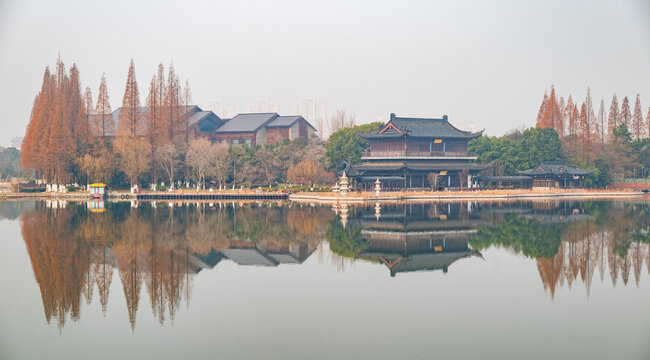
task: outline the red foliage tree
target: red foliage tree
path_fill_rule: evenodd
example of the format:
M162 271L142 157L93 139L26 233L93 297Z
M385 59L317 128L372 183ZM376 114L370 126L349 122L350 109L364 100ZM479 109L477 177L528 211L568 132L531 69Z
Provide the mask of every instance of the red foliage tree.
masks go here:
M618 127L620 119L620 112L616 94L614 94L612 100L610 107L608 120L608 124L607 131L610 141L614 140L613 139L613 130Z
M143 123L140 112L140 98L136 79L133 59L131 59L122 106L120 110L119 121L117 132L118 136L124 136L129 135L134 137L141 133L143 128Z
M112 119L111 110L105 76L103 73L100 85L95 112L95 116L93 116L93 120L94 134L102 139L102 141L106 140L106 136L112 133L114 129L114 123Z
M631 122L632 116L630 108L629 100L627 96L625 96L622 103L621 108L619 124L621 123L625 124L628 129L630 129Z
M640 96L641 95L637 94L634 110L633 117L632 115L631 131L636 139L642 139L645 134L645 123L643 118L642 109L640 101Z

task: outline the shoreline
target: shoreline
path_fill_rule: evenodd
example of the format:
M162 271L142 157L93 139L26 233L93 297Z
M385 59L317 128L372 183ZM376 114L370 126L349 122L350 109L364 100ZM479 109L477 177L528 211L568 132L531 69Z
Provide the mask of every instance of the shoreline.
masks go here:
M598 190L567 190L563 191L547 190L480 190L476 191L454 192L410 192L382 193L378 196L371 192L351 193L344 197L337 194L327 193L307 193L303 192L289 195L289 200L293 202L304 203L337 204L341 203L354 204L381 202L410 202L463 201L496 201L529 200L576 199L610 199L633 198L644 198L647 194L640 191Z
M381 192L379 196L372 192L350 192L347 196L331 193L318 193L302 192L281 196L286 200L298 203L336 204L342 203L355 204L382 202L425 202L448 201L506 201L529 200L578 199L616 199L643 198L649 195L640 191L610 190L584 190L485 190L448 192L444 191L436 192ZM170 200L174 201L201 200L256 200L279 195L274 192L246 192L233 191L229 192L209 193L204 192L196 193L149 193L133 194L126 192L109 192L104 200L117 201L129 201L133 200L148 201L161 201ZM67 200L90 201L89 194L85 193L0 193L0 201L25 200Z

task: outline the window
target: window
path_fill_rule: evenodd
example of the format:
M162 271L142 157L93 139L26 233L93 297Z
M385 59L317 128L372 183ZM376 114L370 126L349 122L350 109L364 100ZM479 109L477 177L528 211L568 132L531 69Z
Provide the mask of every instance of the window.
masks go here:
M245 139L244 141L244 145L245 144L249 146L252 146L252 140L250 139Z
M239 145L240 141L239 139L234 139L231 141L231 145L236 146L234 145Z

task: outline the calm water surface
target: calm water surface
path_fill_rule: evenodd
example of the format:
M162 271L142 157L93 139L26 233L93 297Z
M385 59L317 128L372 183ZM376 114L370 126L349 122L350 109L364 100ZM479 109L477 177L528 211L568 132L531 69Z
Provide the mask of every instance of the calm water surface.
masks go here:
M0 202L0 359L258 359L433 359L650 359L650 201L625 202L552 202L403 204L360 207L303 206L287 203L105 203L105 210L91 211L86 203L42 202Z

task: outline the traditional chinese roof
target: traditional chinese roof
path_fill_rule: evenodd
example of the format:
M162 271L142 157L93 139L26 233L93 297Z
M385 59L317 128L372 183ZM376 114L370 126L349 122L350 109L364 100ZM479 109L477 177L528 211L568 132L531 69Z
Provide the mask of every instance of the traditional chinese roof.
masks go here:
M581 176L590 175L592 171L570 166L565 163L567 162L541 162L540 164L532 168L527 170L519 171L519 174L524 175L530 176L551 175L560 175Z
M483 131L478 132L462 131L450 124L446 115L441 118L421 118L399 117L395 116L395 114L391 114L390 120L383 128L376 132L364 133L357 133L360 137L368 139L391 138L397 138L405 136L414 137L457 139L471 139L476 138L482 135Z
M214 132L218 134L221 133L246 132L255 132L280 116L276 113L248 113L246 114L239 114L228 121Z
M387 253L364 252L359 255L360 258L364 258L382 262L389 268L391 277L394 277L397 273L404 272L426 271L441 270L446 273L448 269L454 262L460 259L476 256L481 257L480 253L474 250L469 249L465 251L432 253L420 254L415 254L404 257L395 254Z
M297 122L301 120L305 122L308 126L315 130L315 128L305 119L301 116L279 116L265 126L269 127L267 128L278 127L290 127L292 126Z

